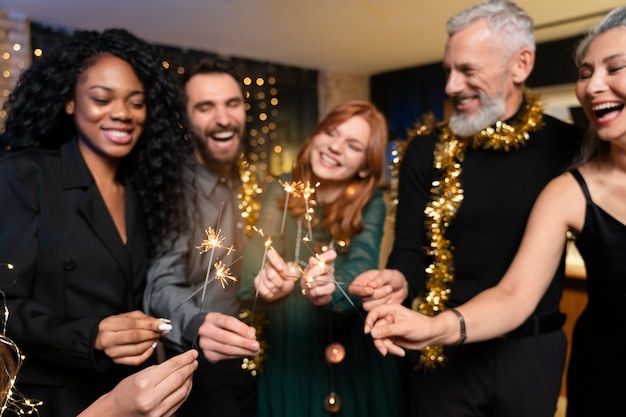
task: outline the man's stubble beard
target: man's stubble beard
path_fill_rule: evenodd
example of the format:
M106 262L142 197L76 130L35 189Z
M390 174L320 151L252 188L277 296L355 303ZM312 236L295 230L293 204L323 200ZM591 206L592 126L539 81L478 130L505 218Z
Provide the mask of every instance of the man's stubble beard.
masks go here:
M216 157L209 149L206 140L202 138L195 134L193 136L194 146L198 155L203 163L208 166L232 165L237 163L240 154L243 148L243 145L241 140L237 151L231 157L225 158Z

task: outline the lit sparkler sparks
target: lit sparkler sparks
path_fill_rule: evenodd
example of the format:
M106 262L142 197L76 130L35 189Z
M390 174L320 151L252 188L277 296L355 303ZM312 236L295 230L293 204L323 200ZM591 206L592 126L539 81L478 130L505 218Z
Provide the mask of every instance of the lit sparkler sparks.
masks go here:
M303 183L300 181L289 182L285 182L278 180L279 183L283 188L286 194L285 202L283 212L281 227L281 237L284 233L284 229L287 211L289 199L290 196L299 197L300 195L300 191L303 187Z
M232 245L230 247L226 247L221 244L225 241L225 237L221 236L221 230L216 230L209 227L205 232L208 238L203 241L200 246L196 246L197 249L199 249L201 254L206 253L211 250L212 251L216 248L223 248L228 250L228 256L232 251L236 251Z
M312 216L314 212L314 207L313 209L314 202L312 198L314 194L316 189L320 184L319 182L312 186L308 179L306 183L302 189L301 194L303 199L304 199L306 211L304 216L307 223L308 229L308 234L302 239L305 241L311 241L312 237L312 228L311 226Z
M214 280L218 280L221 284L223 289L224 289L229 285L229 281L237 282L237 278L231 275L230 274L230 268L225 265L220 259L214 265L215 273Z
M204 285L203 284L201 299L199 305L199 315L201 314L209 281L211 269L213 265L214 256L216 248L220 248L227 249L227 253L228 255L235 250L232 245L228 247L224 246L223 243L225 239L221 234L221 229L216 230L210 227L205 230L208 239L203 240L202 244L196 247L202 255L210 251L210 259L207 268ZM215 279L220 281L220 282L225 290L227 279L231 279L230 276L219 276L217 269ZM228 274L229 271L221 270L222 273ZM216 265L223 265L220 260Z

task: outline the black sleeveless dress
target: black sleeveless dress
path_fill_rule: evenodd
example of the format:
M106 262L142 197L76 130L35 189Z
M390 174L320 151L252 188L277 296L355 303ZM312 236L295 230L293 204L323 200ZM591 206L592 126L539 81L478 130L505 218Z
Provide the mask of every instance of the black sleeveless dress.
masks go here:
M592 201L585 181L577 170L570 171L578 182L586 198L586 211L584 225L576 244L585 263L587 274L588 303L575 325L567 381L567 417L590 416L626 416L626 226L599 207Z

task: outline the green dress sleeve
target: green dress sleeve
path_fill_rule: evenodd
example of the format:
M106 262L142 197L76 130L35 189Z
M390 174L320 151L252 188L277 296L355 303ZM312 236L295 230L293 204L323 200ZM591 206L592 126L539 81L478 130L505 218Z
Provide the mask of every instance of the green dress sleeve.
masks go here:
M323 307L335 313L348 313L353 311L355 306L360 306L361 302L359 297L349 295L346 287L360 274L368 270L378 268L379 256L386 212L386 206L381 191L377 190L372 198L364 208L362 216L363 230L351 239L350 246L346 254L339 254L335 262L335 279L339 284L333 295L331 302Z

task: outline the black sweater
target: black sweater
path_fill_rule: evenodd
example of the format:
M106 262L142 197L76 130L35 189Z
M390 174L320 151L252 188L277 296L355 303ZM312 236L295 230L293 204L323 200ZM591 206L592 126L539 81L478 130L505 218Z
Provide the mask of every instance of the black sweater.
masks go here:
M461 182L465 198L445 234L452 244L455 273L454 282L449 285L451 292L447 306L452 307L463 303L481 291L496 284L504 274L515 255L522 238L527 220L536 197L548 182L567 168L578 150L582 133L580 129L544 114L544 125L539 131L530 133L530 138L523 147L508 152L488 150L467 150L462 165ZM394 245L386 267L400 270L409 282L411 299L425 292L425 267L433 261L426 256L424 248L429 239L426 235L424 209L431 198L430 188L433 180L441 175L433 166L433 150L441 132L435 131L432 135L416 137L408 146L401 165ZM537 308L536 313L558 311L563 286L564 268L564 262Z

